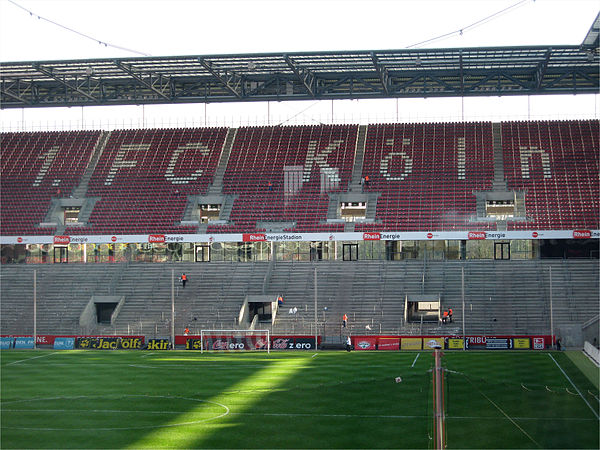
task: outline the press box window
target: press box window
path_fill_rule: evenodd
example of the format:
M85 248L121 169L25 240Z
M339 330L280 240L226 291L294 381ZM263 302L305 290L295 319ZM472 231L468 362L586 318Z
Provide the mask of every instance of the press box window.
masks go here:
M498 219L503 220L510 217L515 217L515 205L513 200L487 200L486 203L486 217L494 217Z
M64 210L64 223L65 225L74 224L78 223L78 217L80 212L80 208L78 207L66 207Z
M206 223L210 221L219 220L221 205L219 204L200 204L199 209L200 223Z
M364 219L366 211L366 202L342 202L340 205L340 212L341 218L348 222L354 222L358 219Z

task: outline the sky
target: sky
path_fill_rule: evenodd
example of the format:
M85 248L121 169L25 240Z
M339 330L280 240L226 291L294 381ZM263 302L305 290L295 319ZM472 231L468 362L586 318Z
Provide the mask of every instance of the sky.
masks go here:
M577 45L582 42L600 8L599 0L301 0L219 0L0 0L0 62L126 57L146 55L157 56L319 51L531 45ZM232 126L261 124L332 123L369 123L385 121L480 120L583 118L599 118L599 95L553 96L469 98L282 102L104 107L42 108L0 111L0 130L12 130L189 126ZM448 34L444 39L431 39Z

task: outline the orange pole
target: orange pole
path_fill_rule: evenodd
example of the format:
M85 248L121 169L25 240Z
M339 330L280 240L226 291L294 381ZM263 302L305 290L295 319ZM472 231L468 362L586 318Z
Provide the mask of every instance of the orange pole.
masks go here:
M444 379L443 370L441 363L441 352L437 349L434 350L435 366L433 373L434 407L434 425L435 447L436 449L441 450L445 449L445 428L444 395L444 390L443 383Z

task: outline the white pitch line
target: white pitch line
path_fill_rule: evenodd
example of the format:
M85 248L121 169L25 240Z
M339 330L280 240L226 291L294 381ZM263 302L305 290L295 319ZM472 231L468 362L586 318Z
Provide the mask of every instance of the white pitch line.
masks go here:
M253 416L267 416L304 417L308 416L313 417L332 417L355 418L392 419L417 419L429 417L424 415L376 415L354 414L326 414L304 413L287 413L233 412L229 411L228 415ZM132 411L126 410L116 410L82 409L73 410L61 409L24 409L8 408L2 407L3 412L49 413L108 413L112 414L119 413L128 414L135 413L139 415L147 414L168 415L175 415L187 413L189 411L139 410ZM591 421L595 419L573 417L513 417L517 420L540 421ZM498 416L446 416L447 419L456 420L497 420ZM211 414L208 412L204 412L197 415L207 414ZM221 404L216 404L225 408L227 407Z
M516 427L535 444L540 448L542 448L542 446L536 441L520 426L501 408L487 396L482 392L480 391L481 395L484 397L491 403Z
M7 365L12 365L31 360L44 357L53 355L61 352L55 352L51 353L37 356L31 358L23 359L25 360L14 361L5 365L9 366Z
M414 367L415 364L420 355L420 353L417 353L417 354L411 366L411 368Z
M574 388L585 403L594 414L598 420L600 420L600 416L598 414L594 409L588 402L584 397L580 391L570 378L565 372L559 364L553 357L549 352L548 355L554 362L563 374Z
M313 358L317 356L319 354L317 353L314 354L310 357Z

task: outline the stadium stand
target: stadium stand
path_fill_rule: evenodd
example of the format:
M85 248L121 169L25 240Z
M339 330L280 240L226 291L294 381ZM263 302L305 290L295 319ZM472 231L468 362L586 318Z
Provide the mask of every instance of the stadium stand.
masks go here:
M194 233L197 227L177 225L182 219L188 195L202 194L206 192L214 174L227 132L224 128L205 129L124 130L112 132L100 157L86 192L87 197L100 197L89 219L88 227L67 228L66 234L107 234L170 233Z
M223 193L237 196L229 219L234 223L230 226L208 226L208 232L234 232L260 230L256 228L256 222L293 222L294 226L283 229L287 231L309 232L318 231L340 231L340 225L325 225L329 202L328 193L345 190L350 179L355 149L357 126L323 126L261 127L242 128L238 131L223 181Z
M487 229L492 226L488 223L476 223L476 198L473 191L491 190L493 178L492 123L435 123L431 124L402 124L372 125L368 127L362 176L370 179L365 191L382 193L377 202L376 219L382 224L376 228L388 231L461 230L470 228ZM356 230L373 229L367 223Z
M0 135L1 161L1 215L2 235L28 234L35 235L53 235L57 224L40 227L39 223L44 223L52 198L69 197L83 175L100 136L100 132L81 131L77 132L4 133Z
M501 222L486 217L481 205L483 192L524 193L523 216L504 223L508 230L589 230L599 229L599 124L595 121L347 125L139 130L104 132L1 133L1 235L79 235L285 232L290 233L349 231L497 231ZM169 335L171 270L185 271L191 279L186 290L178 289L176 328L244 328L236 321L246 294L285 295L285 308L298 307L298 315L280 312L271 330L275 333L314 334L313 287L314 268L319 271L320 302L329 309L318 311L318 328L326 335L340 335L339 318L346 312L351 333L364 333L368 326L373 333L454 334L456 325L406 323L403 299L410 294L440 295L444 306L454 306L456 323L466 318L472 333L549 333L549 296L552 289L556 327L567 329L587 321L598 306L597 259L563 260L540 259L528 248L508 262L460 255L457 244L455 260L396 252L399 260L297 262L293 258L283 261L228 262L152 264L130 261L117 264L1 264L1 327L3 333L23 332L32 321L31 303L19 300L32 295L29 271L38 269L39 329L46 333L143 333L153 337ZM127 299L113 324L82 328L80 314L94 295L111 295ZM58 202L72 199L95 199L84 225L68 226L48 220ZM186 220L194 198L201 196L229 198L216 223L201 224ZM350 225L340 218L339 204L345 198L367 202L366 219ZM466 306L462 311L460 278L463 267L466 275ZM229 253L239 255L240 243L233 243Z
M208 194L210 189L233 199L230 211L222 212L223 219L204 228L209 233L265 231L268 225L276 227L267 231L311 232L349 231L339 219L339 195L356 189L356 179L368 176L370 181L361 190L373 219L355 223L355 231L417 231L496 230L497 222L486 219L478 206L477 193L495 190L499 172L504 191L525 192L525 218L507 221L508 230L599 228L598 145L599 121L574 121L566 122L504 122L498 132L503 160L495 166L493 123L382 124L365 127L364 149L360 147L358 126L247 127L235 131L224 128L143 130L125 130L108 133L93 132L13 133L2 134L2 235L53 234L58 229L49 218L53 198L70 197L97 198L84 226L67 226L57 234L91 234L196 233L199 225L181 224L189 207L189 197ZM232 135L230 154L220 162L228 134Z
M512 222L509 226L513 229L558 229L599 228L600 195L598 174L600 173L599 154L599 142L600 130L598 121L569 121L553 122L541 121L539 122L511 122L502 124L502 143L504 154L505 175L509 188L526 191L526 208L528 219L525 223Z
M273 269L266 292L275 298L280 292L285 297L285 307L279 311L273 333L314 334L314 267L318 272L318 290L327 295L319 299L318 331L329 336L341 336L341 317L345 312L349 316L348 331L354 334L367 334L366 325L376 334L430 334L452 335L462 327L461 268L465 270L466 286L465 297L468 332L475 334L548 334L550 311L549 295L552 288L554 327L565 329L583 323L597 307L599 288L596 260L575 260L501 261L361 261L343 264L331 261L316 264L278 263ZM38 329L48 334L70 333L143 333L149 336L168 336L170 332L170 291L173 266L164 264L124 263L115 264L60 265L45 264L28 266L26 277L19 265L2 265L2 299L15 299L0 303L0 326L4 334L32 331L33 302L16 300L33 297L31 272L38 269ZM245 327L236 320L246 295L261 294L269 263L237 264L215 262L208 264L181 263L176 266L176 277L182 270L190 277L186 289L177 284L176 297L177 313L175 326L178 331L189 325L192 331L207 328L230 329ZM452 307L455 313L453 324L443 325L436 323L406 323L404 317L404 298L406 294L440 294L444 308ZM79 323L80 315L93 295L125 296L126 301L113 326L99 325L81 330ZM287 309L298 307L297 315L289 315Z

